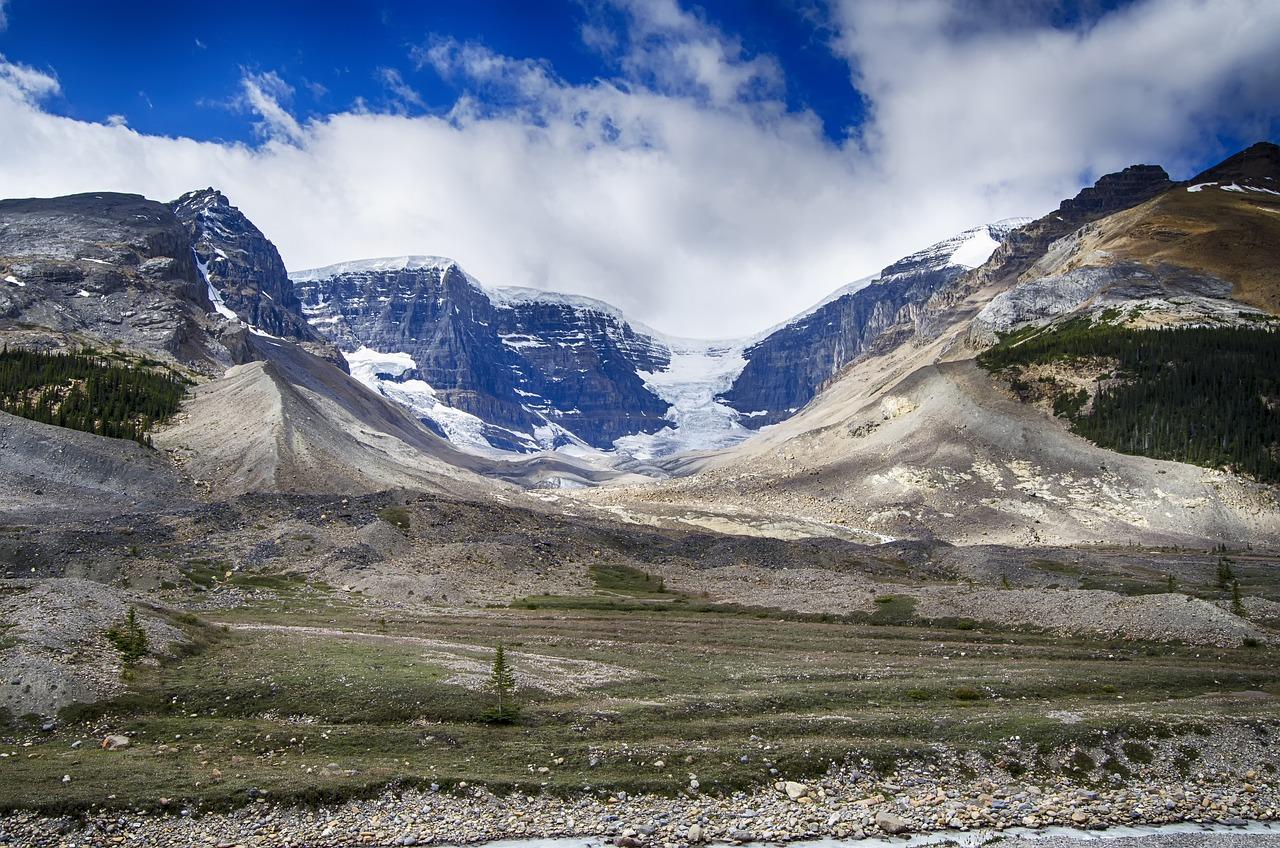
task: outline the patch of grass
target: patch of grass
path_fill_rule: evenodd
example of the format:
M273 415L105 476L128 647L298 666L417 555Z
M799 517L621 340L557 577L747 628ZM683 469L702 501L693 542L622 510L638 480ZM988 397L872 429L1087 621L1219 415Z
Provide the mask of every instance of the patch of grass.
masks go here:
M1150 764L1154 761L1154 755L1151 749L1144 744L1134 741L1129 741L1122 744L1122 749L1126 758L1132 762L1145 765Z
M878 625L900 625L910 623L914 618L914 613L916 602L915 598L903 595L888 595L875 598L875 609L869 619L870 623Z
M401 506L388 506L378 511L378 517L382 520L394 526L403 532L409 532L411 525L410 514L406 508Z

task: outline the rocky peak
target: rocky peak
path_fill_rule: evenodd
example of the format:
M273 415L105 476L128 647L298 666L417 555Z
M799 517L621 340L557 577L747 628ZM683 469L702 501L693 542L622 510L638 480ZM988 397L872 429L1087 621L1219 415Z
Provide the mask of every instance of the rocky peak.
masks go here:
M1266 141L1255 144L1229 157L1220 163L1192 178L1189 182L1193 184L1212 182L1266 188L1280 191L1280 146Z
M1171 188L1173 184L1163 166L1139 164L1130 166L1119 172L1107 174L1099 178L1093 186L1084 188L1074 198L1062 201L1058 213L1065 218L1078 221L1092 220L1141 203Z
M167 205L189 232L198 259L211 286L230 310L244 322L269 334L319 344L323 339L307 324L278 250L256 226L219 191L211 187L186 193Z
M216 370L230 363L235 340L215 332L206 315L212 308L194 256L189 232L168 207L139 195L102 192L59 197L0 201L0 319L38 328L94 338L180 361L194 367Z

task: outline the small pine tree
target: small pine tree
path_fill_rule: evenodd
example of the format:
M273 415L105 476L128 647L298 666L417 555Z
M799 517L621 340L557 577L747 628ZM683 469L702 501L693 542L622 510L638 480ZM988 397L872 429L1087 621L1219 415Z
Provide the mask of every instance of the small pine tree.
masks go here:
M1172 574L1167 574L1167 592L1172 593L1176 591L1176 580Z
M1238 580L1233 580L1231 585L1232 597L1232 611L1238 615L1243 615L1244 611L1244 607L1239 585Z
M148 641L146 632L137 619L136 609L130 606L121 624L111 626L103 634L119 651L124 666L127 670L148 654Z
M1235 576L1231 567L1230 559L1221 556L1218 561L1217 572L1217 585L1219 589L1226 590Z
M496 649L490 677L489 684L495 695L496 701L496 710L491 713L491 720L498 723L510 722L518 712L514 694L516 684L513 672L506 660L503 644L499 644Z

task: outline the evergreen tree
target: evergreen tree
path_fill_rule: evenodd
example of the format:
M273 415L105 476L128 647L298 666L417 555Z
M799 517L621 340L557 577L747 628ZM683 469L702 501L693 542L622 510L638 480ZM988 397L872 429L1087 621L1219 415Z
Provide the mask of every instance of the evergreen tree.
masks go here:
M1232 611L1238 615L1243 615L1244 611L1244 607L1240 590L1238 580L1232 580Z
M513 672L506 660L503 644L499 644L496 649L490 677L489 684L495 695L496 701L496 710L491 713L491 720L500 723L510 722L515 717L517 710L514 693L516 684Z
M104 635L117 649L121 656L122 662L127 670L148 654L148 638L145 630L138 621L135 608L130 606L121 624L114 625L106 630Z
M1231 567L1231 563L1229 559L1225 557L1219 557L1216 574L1217 578L1217 585L1219 589L1226 590L1231 582L1236 578Z

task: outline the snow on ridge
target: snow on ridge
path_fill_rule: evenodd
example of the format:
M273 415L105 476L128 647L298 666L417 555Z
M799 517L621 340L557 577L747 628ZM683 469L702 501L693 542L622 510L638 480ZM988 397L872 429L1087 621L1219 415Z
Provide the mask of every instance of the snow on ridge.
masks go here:
M386 257L346 261L316 268L301 270L289 273L289 278L294 281L303 282L313 282L351 273L372 273L394 271L428 269L438 269L443 270L451 266L458 266L455 261L447 257L424 255L405 255L394 257Z

